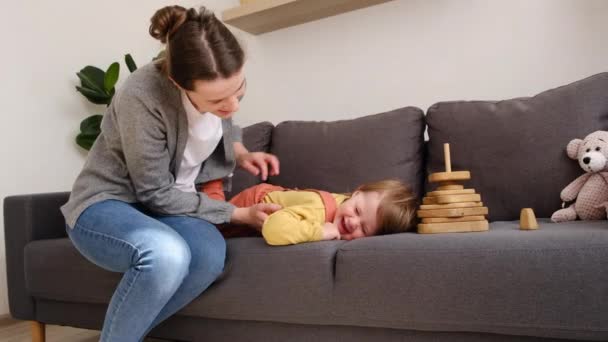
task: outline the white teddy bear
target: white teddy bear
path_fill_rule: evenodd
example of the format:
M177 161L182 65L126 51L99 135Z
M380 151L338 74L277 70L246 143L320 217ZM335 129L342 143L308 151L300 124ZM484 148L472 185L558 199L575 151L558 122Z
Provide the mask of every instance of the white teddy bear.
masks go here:
M567 208L556 211L551 217L551 221L556 222L572 221L578 218L582 220L598 220L607 218L608 204L608 131L597 131L588 135L584 140L578 139L571 140L567 147L567 155L572 159L577 159L581 167L586 173L576 179L563 189L560 195L562 201L567 202L576 201Z

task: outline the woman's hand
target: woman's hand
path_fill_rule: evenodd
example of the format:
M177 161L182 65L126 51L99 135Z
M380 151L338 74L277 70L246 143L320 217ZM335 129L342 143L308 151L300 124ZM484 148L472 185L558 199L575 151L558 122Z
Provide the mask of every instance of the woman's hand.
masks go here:
M335 240L333 239L339 240L340 238L340 234L337 225L334 224L330 222L326 222L323 226L323 236L322 240Z
M238 208L235 209L231 217L231 223L238 224L242 224L251 226L260 231L267 217L271 214L282 208L279 204L264 203L260 203L254 205L250 207Z
M238 143L234 143L234 147L237 164L244 169L255 176L260 175L263 181L267 180L268 175L274 176L279 174L279 161L277 157L271 154L263 152L249 152L242 143L236 142Z

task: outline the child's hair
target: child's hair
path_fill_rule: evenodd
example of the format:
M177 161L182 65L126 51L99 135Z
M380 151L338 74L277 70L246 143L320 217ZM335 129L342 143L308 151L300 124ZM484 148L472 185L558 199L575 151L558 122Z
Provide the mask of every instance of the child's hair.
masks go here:
M383 195L379 204L377 215L379 231L378 235L398 233L407 231L414 227L416 218L416 211L418 199L409 187L401 181L396 179L388 179L367 183L362 185L357 188L358 191L367 192L377 192Z
M194 90L194 80L212 81L218 78L229 78L241 69L245 60L245 54L237 39L221 21L210 11L203 7L197 12L194 8L189 9L179 6L167 6L158 10L151 19L149 30L150 35L167 45L162 57L156 60L156 65L164 75L170 77L183 88L189 90Z

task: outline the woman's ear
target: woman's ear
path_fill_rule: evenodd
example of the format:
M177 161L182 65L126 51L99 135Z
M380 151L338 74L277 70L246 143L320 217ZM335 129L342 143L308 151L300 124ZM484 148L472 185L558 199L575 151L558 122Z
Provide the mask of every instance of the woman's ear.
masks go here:
M579 139L575 139L571 141L570 141L567 146L567 154L569 158L577 160L578 156L578 150L583 141L584 140Z

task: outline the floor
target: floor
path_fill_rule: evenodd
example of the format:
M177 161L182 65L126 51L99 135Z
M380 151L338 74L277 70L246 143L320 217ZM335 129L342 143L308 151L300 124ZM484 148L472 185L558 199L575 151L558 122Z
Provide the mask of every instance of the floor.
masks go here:
M50 325L46 325L46 342L96 342L99 340L100 332L92 330L80 329L69 327ZM5 342L31 342L31 323L28 321L22 321L9 318L2 318L0 321L0 341ZM168 342L165 340L147 338L144 342Z

